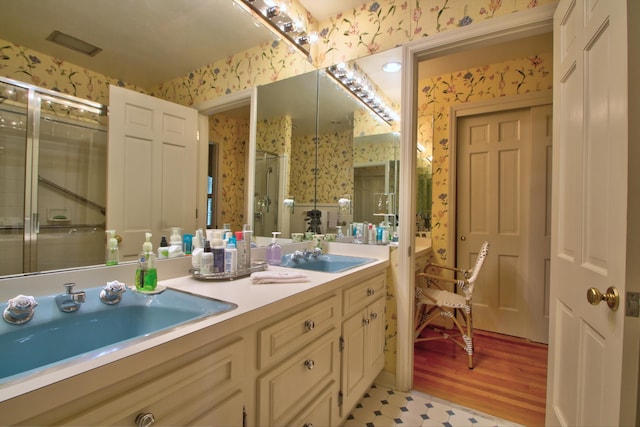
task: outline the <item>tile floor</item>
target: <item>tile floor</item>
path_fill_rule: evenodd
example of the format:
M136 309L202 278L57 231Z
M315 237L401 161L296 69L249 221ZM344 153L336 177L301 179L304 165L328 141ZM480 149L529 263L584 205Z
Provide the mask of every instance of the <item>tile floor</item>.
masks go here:
M356 406L344 423L342 427L427 427L434 426L455 427L470 426L475 427L486 426L507 427L519 426L519 424L507 421L485 414L415 391L409 393L399 392L373 385Z

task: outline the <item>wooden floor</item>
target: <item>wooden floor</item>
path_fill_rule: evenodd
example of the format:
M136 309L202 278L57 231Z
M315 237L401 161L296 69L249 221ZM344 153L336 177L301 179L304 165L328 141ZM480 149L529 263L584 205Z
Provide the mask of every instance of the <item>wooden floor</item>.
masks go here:
M545 417L546 376L547 368L547 345L532 343L523 339L480 331L474 333L474 370L467 369L467 353L449 340L440 340L416 343L414 347L414 389L421 392L511 421L528 426L543 426Z

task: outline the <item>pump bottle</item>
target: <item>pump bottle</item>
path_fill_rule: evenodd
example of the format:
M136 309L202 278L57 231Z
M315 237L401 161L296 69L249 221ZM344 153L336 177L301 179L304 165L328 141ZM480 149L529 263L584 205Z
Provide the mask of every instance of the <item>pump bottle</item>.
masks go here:
M107 243L106 254L106 266L118 265L119 261L119 253L118 242L115 236L116 230L107 230L108 239Z
M150 240L152 236L151 232L145 234L146 241L143 243L142 248L138 261L138 267L136 270L135 283L136 289L143 291L152 291L156 289L157 283L157 271L155 265L155 255L153 251L153 246Z
M271 243L267 246L266 251L267 264L271 265L281 265L281 246L277 242L277 235L282 234L279 232L272 232L273 235Z

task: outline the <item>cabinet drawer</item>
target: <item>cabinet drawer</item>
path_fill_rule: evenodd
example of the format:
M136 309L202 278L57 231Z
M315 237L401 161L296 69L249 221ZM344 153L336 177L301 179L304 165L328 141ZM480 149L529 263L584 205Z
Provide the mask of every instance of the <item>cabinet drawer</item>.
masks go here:
M339 319L338 306L338 297L334 296L317 303L262 329L258 333L258 368L262 369L296 351L300 349L323 334L328 330L337 327Z
M361 309L375 300L381 296L379 295L385 295L386 287L386 275L380 275L362 282L343 291L343 314L347 316Z
M309 405L299 414L295 418L289 422L288 426L295 427L311 426L322 427L330 427L338 425L338 405L337 398L338 394L337 383L333 382L313 399Z
M156 425L192 425L203 419L207 420L222 407L228 408L232 407L241 409L238 414L226 414L228 419L242 420L242 407L241 403L240 379L245 371L243 353L243 341L239 340L231 344L208 353L197 359L179 368L161 373L151 380L134 386L125 393L119 394L73 416L64 420L63 425L136 425L135 421L138 414L145 413L153 414Z
M302 351L278 365L258 380L258 403L259 425L264 426L286 426L294 416L300 413L311 404L319 393L332 382L337 382L339 371L338 333L335 327Z

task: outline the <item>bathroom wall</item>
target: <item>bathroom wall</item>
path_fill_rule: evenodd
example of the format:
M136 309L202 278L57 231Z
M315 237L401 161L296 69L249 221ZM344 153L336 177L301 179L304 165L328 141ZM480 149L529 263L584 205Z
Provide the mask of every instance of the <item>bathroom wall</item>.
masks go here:
M495 64L489 64L478 67L420 80L418 90L418 122L420 127L420 120L430 120L433 116L433 185L431 233L433 249L438 258L438 262L445 263L453 260L454 255L448 245L448 233L451 226L448 222L448 211L450 188L449 178L450 158L450 143L449 114L451 106L459 104L552 89L552 52L542 52L529 57L522 57Z
M242 230L242 225L247 222L244 217L244 201L245 189L246 153L249 146L249 119L227 117L222 113L214 115L209 118L209 141L220 144L221 165L222 169L220 176L222 176L221 193L217 202L221 211L221 224L217 224L221 228L224 223L230 224L232 230Z

